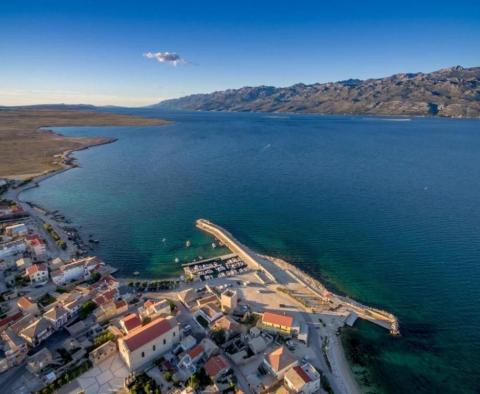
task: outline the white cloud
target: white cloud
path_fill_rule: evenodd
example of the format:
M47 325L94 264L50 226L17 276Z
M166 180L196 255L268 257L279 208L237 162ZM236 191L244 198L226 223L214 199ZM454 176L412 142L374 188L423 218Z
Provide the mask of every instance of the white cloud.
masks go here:
M150 52L150 51L143 54L146 58L151 59L155 59L160 63L164 63L169 64L174 66L186 64L188 63L176 53L170 52Z

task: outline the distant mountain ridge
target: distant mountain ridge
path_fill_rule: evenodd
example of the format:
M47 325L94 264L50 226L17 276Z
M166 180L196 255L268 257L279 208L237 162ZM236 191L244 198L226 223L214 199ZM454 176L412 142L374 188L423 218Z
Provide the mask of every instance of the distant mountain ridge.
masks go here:
M301 83L288 87L278 88L270 86L246 87L215 92L208 94L197 94L163 101L152 106L159 108L208 111L265 112L288 112L338 114L361 114L415 116L480 117L480 67L466 68L455 66L428 73L409 73L397 74L384 78L363 80L351 79L344 81L306 85Z

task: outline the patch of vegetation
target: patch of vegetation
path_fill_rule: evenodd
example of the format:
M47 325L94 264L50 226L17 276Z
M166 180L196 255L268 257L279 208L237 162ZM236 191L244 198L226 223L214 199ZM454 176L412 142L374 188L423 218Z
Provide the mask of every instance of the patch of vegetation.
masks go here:
M74 367L70 368L66 371L58 378L54 381L46 386L41 390L36 393L40 394L52 394L62 386L67 384L71 381L75 379L82 374L92 367L92 363L87 359L80 364Z
M66 364L71 361L72 361L72 358L70 354L66 349L62 348L58 348L57 351L60 355L62 358L64 364Z
M334 392L326 376L321 372L320 371L321 377L320 382L321 380L321 386L323 390L329 394L334 394Z
M196 372L187 380L186 385L196 390L200 388L203 388L211 384L212 384L212 380L210 378L206 373L204 368L202 368Z
M167 382L171 382L173 379L173 373L170 371L166 371L163 376L164 376L164 378Z
M147 374L138 375L132 383L128 385L129 393L132 394L159 394L161 393L160 389L156 383L154 379L150 378Z
M51 304L56 301L55 297L54 297L47 292L46 294L41 297L38 301L38 302L41 306L45 307Z
M217 346L219 346L223 345L226 341L227 335L225 329L221 328L221 329L213 331L211 335L211 339L215 342Z
M57 287L55 291L60 294L67 293L68 291L68 290L62 287Z
M30 280L28 276L18 275L15 278L15 285L18 287L23 286L23 287L28 285L30 282Z
M88 281L89 284L93 284L99 281L101 277L101 274L99 272L95 271L93 271L89 280Z
M61 240L61 238L52 225L45 223L44 226L44 228L47 232L52 238L53 240L57 242Z
M113 341L117 338L116 337L113 333L108 330L98 335L94 340L93 346L91 350L95 349L99 347L105 343L109 341Z
M80 306L79 313L79 319L82 320L86 318L96 307L96 305L93 301L89 300L90 301L87 301Z
M203 316L199 315L196 318L196 319L201 326L205 328L208 328L209 324L208 322Z

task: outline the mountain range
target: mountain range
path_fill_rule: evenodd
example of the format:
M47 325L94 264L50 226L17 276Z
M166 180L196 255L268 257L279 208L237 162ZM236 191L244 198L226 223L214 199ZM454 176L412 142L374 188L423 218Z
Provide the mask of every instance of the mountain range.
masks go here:
M152 106L157 108L208 111L267 112L288 112L334 114L358 114L410 116L476 117L480 117L480 67L467 68L455 66L428 73L402 73L383 78L362 80L352 79L337 82L308 84L301 83L288 87L261 86L232 89L205 94L196 94L174 99L166 100Z

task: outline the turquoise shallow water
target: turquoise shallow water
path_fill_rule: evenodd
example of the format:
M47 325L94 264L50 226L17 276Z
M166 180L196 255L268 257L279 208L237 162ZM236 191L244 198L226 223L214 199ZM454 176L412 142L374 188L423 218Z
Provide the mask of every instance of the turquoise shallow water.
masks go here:
M480 122L471 120L415 119L408 121L361 117L207 113L163 113L150 110L132 112L176 120L175 124L163 127L95 128L57 129L64 134L113 136L119 140L115 143L76 153L81 167L52 178L25 194L25 198L50 208L61 210L81 226L84 234L92 234L101 241L95 252L127 276L137 270L146 278L179 273L179 261L212 254L211 239L196 230L193 223L198 217L208 218L227 228L246 244L260 252L285 258L324 280L332 287L364 302L390 310L399 316L403 334L402 338L391 338L383 331L362 322L351 333L350 346L362 344L372 376L383 392L416 393L469 393L480 392L480 228ZM184 248L187 240L192 242L191 248Z

